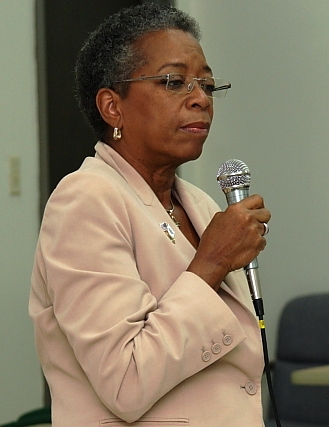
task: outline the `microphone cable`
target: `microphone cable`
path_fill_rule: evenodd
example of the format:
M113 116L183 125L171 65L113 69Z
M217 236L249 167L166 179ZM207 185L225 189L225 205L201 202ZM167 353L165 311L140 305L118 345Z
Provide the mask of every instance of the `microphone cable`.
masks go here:
M259 326L261 334L262 343L264 360L266 377L269 394L274 417L277 427L282 427L277 407L272 381L271 370L269 358L267 340L265 324L264 317L263 302L261 298L257 299L254 299L253 302L255 308L256 314L259 320Z

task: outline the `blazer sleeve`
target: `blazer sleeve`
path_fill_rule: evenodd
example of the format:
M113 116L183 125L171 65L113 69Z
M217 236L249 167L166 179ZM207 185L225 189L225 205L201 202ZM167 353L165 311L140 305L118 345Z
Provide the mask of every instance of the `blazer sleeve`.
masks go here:
M100 399L115 415L129 422L137 420L158 400L185 379L197 373L224 356L245 339L245 333L237 318L216 293L196 275L183 270L158 301L151 292L149 284L141 281L135 260L135 238L124 194L116 183L96 174L77 172L65 178L53 194L46 209L40 234L32 283L35 305L31 312L53 306L55 318L73 350L76 358ZM203 361L202 348L209 346L211 340L222 340L222 330L227 330L234 338L232 345L224 348L220 354L214 354L210 361ZM41 292L41 281L45 286Z

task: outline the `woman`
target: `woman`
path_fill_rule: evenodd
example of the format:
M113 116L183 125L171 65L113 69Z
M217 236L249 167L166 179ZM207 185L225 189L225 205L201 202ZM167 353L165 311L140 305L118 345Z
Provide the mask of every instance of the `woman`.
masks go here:
M87 158L79 170L63 179L50 197L43 220L33 271L30 310L35 326L37 347L42 366L51 390L53 427L122 425L155 426L262 426L262 418L260 384L263 366L259 329L242 269L265 248L264 225L271 218L260 196L252 196L223 211L203 192L174 175L178 165L199 157L208 134L213 115L213 96L230 87L226 82L215 82L198 40L200 36L198 26L192 18L172 7L145 4L124 10L111 17L91 35L80 52L76 68L78 97L81 107L98 138L95 158Z

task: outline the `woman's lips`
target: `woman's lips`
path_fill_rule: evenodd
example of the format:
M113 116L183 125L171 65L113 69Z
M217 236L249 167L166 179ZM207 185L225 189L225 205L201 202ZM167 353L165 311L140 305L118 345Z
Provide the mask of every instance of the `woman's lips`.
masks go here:
M195 123L190 123L181 127L182 130L186 132L199 134L206 135L208 134L209 128L210 127L209 123L199 122L193 122Z

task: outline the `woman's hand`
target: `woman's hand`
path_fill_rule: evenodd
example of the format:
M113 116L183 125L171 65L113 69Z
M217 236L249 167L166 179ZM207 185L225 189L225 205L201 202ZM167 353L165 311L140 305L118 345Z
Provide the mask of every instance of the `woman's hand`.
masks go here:
M190 264L187 270L196 274L209 284L213 288L217 291L221 283L229 272L242 268L249 264L266 246L266 240L263 236L265 229L263 224L269 221L271 216L269 211L264 207L264 203L262 197L258 195L253 195L237 203L230 205L225 212L217 212L201 237L198 249L194 258Z

